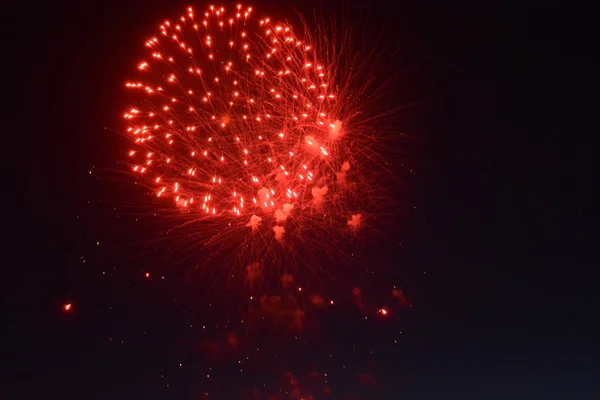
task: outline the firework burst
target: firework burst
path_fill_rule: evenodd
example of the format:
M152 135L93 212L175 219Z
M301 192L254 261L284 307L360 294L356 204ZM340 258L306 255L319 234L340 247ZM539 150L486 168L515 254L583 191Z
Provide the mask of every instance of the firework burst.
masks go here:
M239 260L232 268L243 268L247 283L254 284L273 263L288 268L301 265L314 273L317 258L334 260L339 252L339 237L356 235L365 224L365 211L373 200L374 176L385 164L380 157L375 128L392 114L380 102L381 88L373 85L368 54L352 54L339 44L349 42L345 34L338 40L321 29L310 30L305 22L301 34L296 34L290 23L273 21L269 18L255 18L253 7L238 5L232 9L211 6L199 15L190 7L179 19L162 21L157 34L146 41L147 58L139 62L135 78L125 83L133 103L124 113L126 135L133 140L128 150L129 172L154 194L156 207L162 207L173 229L186 229L187 247L202 248L209 246L211 254L235 254Z

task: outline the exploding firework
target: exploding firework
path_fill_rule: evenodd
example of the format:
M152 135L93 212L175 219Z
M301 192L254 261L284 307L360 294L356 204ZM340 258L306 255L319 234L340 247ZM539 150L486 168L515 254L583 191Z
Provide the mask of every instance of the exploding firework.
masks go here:
M305 22L301 33L297 35L290 23L255 17L252 7L238 5L231 10L213 6L198 15L191 7L179 19L163 21L157 34L146 41L147 58L139 62L135 79L126 82L133 104L124 114L126 135L134 141L128 151L130 172L157 197L154 202L173 223L172 229L186 229L187 245L198 248L211 247L210 253L235 254L249 284L253 284L263 276L269 265L310 266L317 256L331 261L339 251L339 237L357 235L365 224L365 210L373 200L374 176L384 165L377 150L376 126L391 114L380 101L380 91L370 75L369 54L353 54L339 50L348 39L345 34L338 40L321 29L310 30Z

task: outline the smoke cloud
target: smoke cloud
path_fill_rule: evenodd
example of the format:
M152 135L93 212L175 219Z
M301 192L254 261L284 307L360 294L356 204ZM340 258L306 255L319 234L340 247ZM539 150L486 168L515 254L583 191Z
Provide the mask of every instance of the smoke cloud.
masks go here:
M279 241L282 241L283 239L283 235L285 232L285 230L283 226L276 226L272 228L275 235L275 239Z
M328 187L325 185L320 188L316 186L311 189L311 193L313 197L314 204L316 205L320 205L322 204L324 200L324 196L326 195L328 191Z
M293 208L293 204L285 203L287 204L283 204L282 208L275 211L275 218L277 223L281 223L286 221L290 213Z
M262 218L258 216L254 215L252 215L249 222L246 225L246 227L251 227L253 231L257 230L261 222Z
M356 232L361 227L361 223L362 215L360 214L354 214L353 216L352 214L351 220L347 221L348 226L354 231Z

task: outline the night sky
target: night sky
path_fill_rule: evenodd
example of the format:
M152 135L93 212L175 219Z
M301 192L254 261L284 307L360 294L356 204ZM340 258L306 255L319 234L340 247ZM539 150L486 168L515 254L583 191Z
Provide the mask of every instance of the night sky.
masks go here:
M17 106L4 125L6 176L18 189L5 191L8 244L2 277L7 308L2 339L0 398L125 399L254 399L289 392L289 372L297 378L304 397L323 398L323 386L330 386L332 399L427 399L450 398L495 399L590 399L600 397L600 360L596 281L591 274L596 233L592 147L584 142L582 120L569 112L573 103L587 101L575 92L571 67L581 64L581 74L590 68L583 53L567 39L564 29L575 20L553 5L501 7L465 5L414 7L373 1L371 6L352 6L351 16L370 8L369 25L384 38L381 43L392 54L387 67L396 72L401 112L397 120L411 140L396 143L406 147L407 159L397 163L398 189L407 203L384 223L387 238L374 249L365 244L359 265L363 275L340 279L324 297L337 302L314 313L300 331L245 322L234 291L190 268L188 263L177 266L167 251L154 250L152 237L159 230L151 220L137 221L135 214L113 212L114 203L143 197L143 190L111 173L124 154L120 131L126 81L142 53L142 44L160 20L179 15L188 2L111 1L16 5L5 17L4 82L16 90L9 102ZM262 13L277 15L311 11L315 5L327 13L336 7L308 2L261 1L251 4ZM362 281L367 312L352 303L353 279ZM402 289L408 303L394 302L390 295L393 285ZM388 316L376 311L385 306Z

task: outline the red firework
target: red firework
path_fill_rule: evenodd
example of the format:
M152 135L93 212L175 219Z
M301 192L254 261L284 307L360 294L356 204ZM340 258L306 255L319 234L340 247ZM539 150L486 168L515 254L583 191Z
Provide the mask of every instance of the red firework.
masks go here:
M378 103L378 88L372 89L368 59L341 53L334 37L321 30L311 31L304 23L302 35L296 35L290 23L275 22L268 18L255 18L252 8L239 5L232 10L210 6L206 12L197 15L191 7L178 20L163 21L157 35L147 40L148 58L139 63L136 78L125 83L137 102L124 113L127 135L134 140L128 152L136 180L151 188L159 205L173 204L170 208L177 221L173 227L198 223L186 236L192 241L237 254L246 270L247 281L254 282L266 264L289 248L292 258L285 264L310 263L310 258L319 253L328 258L338 249L338 237L344 233L355 234L364 224L363 210L372 200L372 175L363 172L378 165L377 138L372 134L377 122L390 115Z

